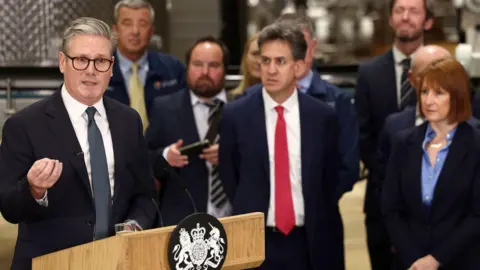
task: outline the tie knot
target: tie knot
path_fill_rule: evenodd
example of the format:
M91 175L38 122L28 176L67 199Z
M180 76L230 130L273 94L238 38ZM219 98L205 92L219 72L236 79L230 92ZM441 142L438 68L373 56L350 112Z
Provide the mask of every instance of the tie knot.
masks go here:
M132 71L132 75L133 74L137 73L138 69L138 64L136 63L132 63L132 68L131 66Z
M215 107L223 105L223 103L220 99L216 98L215 99L207 101L206 101L203 103L211 109L215 108Z
M282 106L276 106L275 109L277 111L278 115L283 115L284 109L284 107Z
M88 119L89 122L93 120L94 118L94 116L96 112L97 111L95 107L91 106L92 107L88 107L86 110L87 115Z
M403 60L402 60L400 64L401 64L404 69L410 69L411 60L412 59L408 57L406 58Z

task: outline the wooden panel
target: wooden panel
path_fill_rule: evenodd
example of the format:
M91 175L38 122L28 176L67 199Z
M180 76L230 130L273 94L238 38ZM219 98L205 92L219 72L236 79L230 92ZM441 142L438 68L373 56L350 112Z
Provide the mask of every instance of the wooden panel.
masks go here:
M33 259L33 270L80 270L84 269L93 270L138 270L169 269L167 257L169 237L175 226L147 230L135 233L123 234L68 249ZM227 257L223 269L242 269L256 267L263 262L265 254L265 238L264 213L252 213L244 215L233 216L220 219L227 233L228 245Z

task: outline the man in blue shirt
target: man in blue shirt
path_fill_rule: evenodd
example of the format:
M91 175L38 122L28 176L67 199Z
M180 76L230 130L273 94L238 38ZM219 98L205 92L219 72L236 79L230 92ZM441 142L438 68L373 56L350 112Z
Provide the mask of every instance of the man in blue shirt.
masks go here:
M117 35L118 39L118 45L114 54L115 60L113 67L113 75L105 95L115 99L136 109L142 118L144 129L148 126L151 106L155 97L166 95L177 91L186 87L185 80L185 67L179 60L171 56L158 52L147 50L148 44L154 32L153 21L154 23L154 11L151 5L147 2L143 0L122 0L116 4L114 9L115 21L113 28ZM145 102L135 102L139 100Z

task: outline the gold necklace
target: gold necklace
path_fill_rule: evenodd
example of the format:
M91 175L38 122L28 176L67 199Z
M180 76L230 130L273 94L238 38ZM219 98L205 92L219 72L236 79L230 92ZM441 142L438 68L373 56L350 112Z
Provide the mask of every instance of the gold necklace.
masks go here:
M443 146L443 142L442 142L435 144L432 143L428 146L436 149L443 147L441 146Z

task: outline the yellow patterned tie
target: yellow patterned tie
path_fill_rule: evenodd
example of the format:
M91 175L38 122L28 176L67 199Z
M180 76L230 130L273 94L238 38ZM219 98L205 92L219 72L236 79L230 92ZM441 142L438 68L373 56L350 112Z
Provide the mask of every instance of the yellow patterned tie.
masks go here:
M138 112L141 118L143 125L144 133L147 128L149 124L148 117L145 104L144 91L143 86L138 75L138 65L134 62L132 65L132 74L130 78L129 86L130 94L130 106Z

